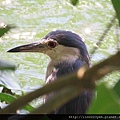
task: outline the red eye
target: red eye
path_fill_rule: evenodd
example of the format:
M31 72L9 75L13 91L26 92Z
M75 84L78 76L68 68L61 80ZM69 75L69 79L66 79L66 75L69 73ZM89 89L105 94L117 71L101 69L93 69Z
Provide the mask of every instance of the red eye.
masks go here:
M48 47L53 48L57 47L56 46L56 42L52 41L49 41L48 43Z

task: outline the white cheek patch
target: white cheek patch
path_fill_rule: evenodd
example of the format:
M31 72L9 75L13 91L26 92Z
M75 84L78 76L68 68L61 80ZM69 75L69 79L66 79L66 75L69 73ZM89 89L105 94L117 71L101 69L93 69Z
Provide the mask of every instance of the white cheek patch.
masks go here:
M48 78L47 81L47 83L49 78L50 80L52 76L51 72L54 70L54 66L58 64L59 63L63 62L64 61L68 61L66 62L72 63L77 59L81 57L80 52L77 48L62 46L64 45L58 45L58 46L51 50L46 51L46 53L51 59L51 60L48 66L47 71L46 78Z
M59 45L57 46L51 50L48 50L46 53L52 60L57 61L67 61L65 60L69 61L73 61L80 57L80 53L79 49L72 47L68 47L61 45Z

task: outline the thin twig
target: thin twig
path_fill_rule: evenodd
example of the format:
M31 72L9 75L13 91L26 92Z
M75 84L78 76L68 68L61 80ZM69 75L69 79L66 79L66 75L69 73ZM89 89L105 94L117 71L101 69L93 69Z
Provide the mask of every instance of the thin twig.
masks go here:
M109 31L110 29L114 24L116 19L116 15L114 15L110 22L107 26L107 28L106 28L101 36L96 44L98 46L100 46L101 43L104 39L106 35ZM97 50L96 47L94 47L91 53L91 59L93 55L96 51Z

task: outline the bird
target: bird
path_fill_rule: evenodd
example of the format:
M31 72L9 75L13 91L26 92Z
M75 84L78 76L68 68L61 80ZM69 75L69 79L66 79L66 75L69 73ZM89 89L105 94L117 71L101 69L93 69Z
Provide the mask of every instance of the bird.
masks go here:
M76 71L80 68L85 64L89 67L90 67L90 63L91 65L89 54L86 45L83 40L77 33L67 30L56 30L49 32L49 33L38 41L33 43L28 44L19 46L9 50L8 52L37 52L45 54L49 56L50 57L50 61L47 67L46 76L46 84L49 84L54 81L58 78L62 76L70 74ZM55 114L86 114L87 111L92 101L94 95L94 91L84 90L81 94L69 101L57 109L50 113ZM55 92L47 94L44 97L44 103L49 100L52 96L56 94Z

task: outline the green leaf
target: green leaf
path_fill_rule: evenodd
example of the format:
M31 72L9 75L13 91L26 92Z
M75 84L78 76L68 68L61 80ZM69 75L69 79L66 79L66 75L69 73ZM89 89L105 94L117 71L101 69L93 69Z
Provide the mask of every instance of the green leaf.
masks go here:
M111 0L114 8L116 12L118 20L119 20L119 27L120 25L120 0Z
M15 70L16 68L17 67L13 64L2 60L0 60L0 70L9 70L7 69L11 70Z
M71 4L75 6L78 4L79 0L70 0Z
M23 109L24 109L30 112L31 111L35 110L35 108L30 105L26 105Z
M5 101L5 102L10 104L12 102L17 99L16 97L9 94L4 93L0 93L0 101ZM22 109L29 111L33 111L34 109L31 105L27 105Z
M113 88L117 95L120 97L120 80L119 80L114 87L115 88Z
M120 113L120 105L118 101L118 99L116 95L113 91L113 90L106 88L104 84L102 84L98 86L97 89L97 96L93 102L89 110L88 111L89 114L115 114Z
M0 23L0 38L2 36L9 31L11 30L9 29L17 28L15 26L11 25L7 25L4 23Z
M10 103L16 99L17 98L13 96L5 93L0 93L0 100L2 101L6 101L4 102Z

